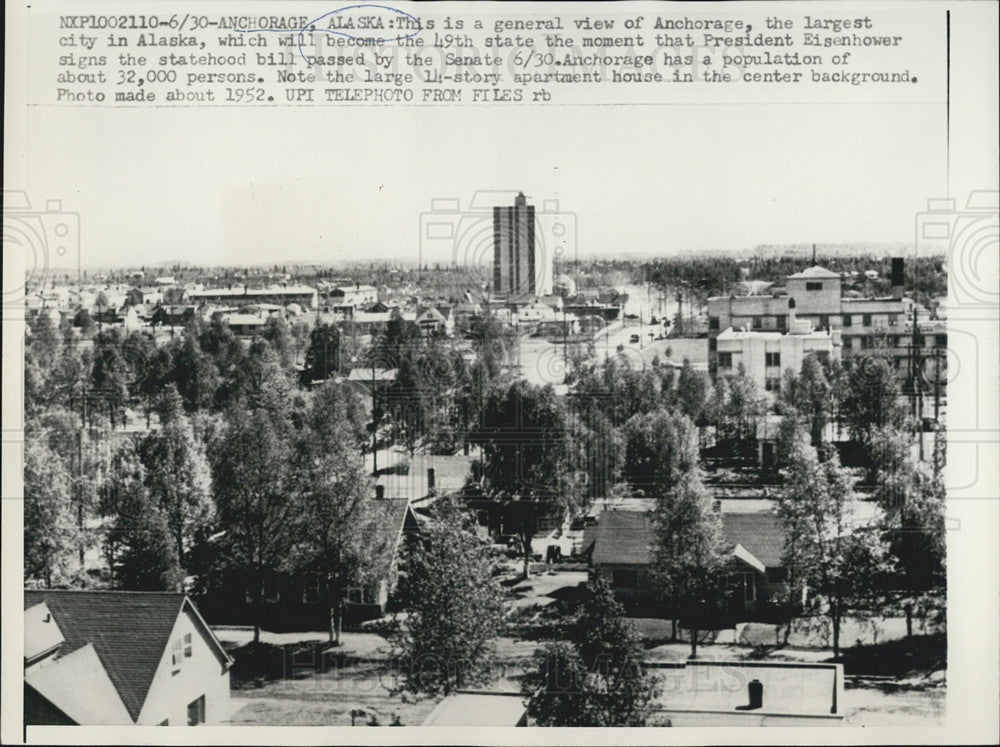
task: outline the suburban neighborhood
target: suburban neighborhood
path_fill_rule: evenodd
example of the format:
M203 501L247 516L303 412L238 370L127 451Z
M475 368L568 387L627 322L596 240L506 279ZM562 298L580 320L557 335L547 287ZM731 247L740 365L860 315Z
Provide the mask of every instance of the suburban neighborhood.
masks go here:
M945 420L948 406L947 267L943 256L839 246L756 247L738 255L563 259L536 242L534 206L520 194L493 210L492 250L482 266L381 263L255 267L153 266L85 269L78 277L51 277L27 288L24 397L24 718L28 725L507 726L886 726L942 723L946 690Z

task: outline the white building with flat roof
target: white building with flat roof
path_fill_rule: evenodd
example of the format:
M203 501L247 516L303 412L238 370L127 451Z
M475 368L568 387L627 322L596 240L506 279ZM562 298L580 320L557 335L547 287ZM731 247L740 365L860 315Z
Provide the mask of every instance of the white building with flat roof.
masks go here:
M790 369L797 375L801 369L803 361L807 355L814 354L819 358L840 361L842 351L842 343L839 331L813 330L807 321L795 323L788 334L775 331L735 330L729 327L717 337L717 376L736 376L742 364L744 371L761 389L776 394L780 391L784 371Z

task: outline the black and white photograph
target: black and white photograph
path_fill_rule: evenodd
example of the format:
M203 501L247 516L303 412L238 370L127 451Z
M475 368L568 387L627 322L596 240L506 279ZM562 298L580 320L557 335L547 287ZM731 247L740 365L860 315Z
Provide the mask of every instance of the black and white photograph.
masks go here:
M704 2L331 4L327 2L36 0L7 7L4 206L3 732L10 743L485 744L992 743L998 736L999 469L997 3Z

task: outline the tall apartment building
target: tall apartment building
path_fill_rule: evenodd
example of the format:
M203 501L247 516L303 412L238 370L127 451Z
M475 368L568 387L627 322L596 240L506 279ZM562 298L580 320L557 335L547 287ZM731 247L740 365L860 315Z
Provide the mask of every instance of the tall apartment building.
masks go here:
M525 194L519 193L513 206L494 206L493 211L494 235L494 276L493 289L495 294L510 299L524 298L539 294L536 272L535 207L527 204Z

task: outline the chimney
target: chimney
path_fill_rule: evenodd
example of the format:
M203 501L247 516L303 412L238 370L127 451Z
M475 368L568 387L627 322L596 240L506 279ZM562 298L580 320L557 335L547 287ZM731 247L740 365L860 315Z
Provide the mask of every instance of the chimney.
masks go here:
M375 486L375 495L376 499L384 499L385 495L384 494L384 485L379 484Z
M431 492L435 490L435 468L427 468L427 483L428 491Z

